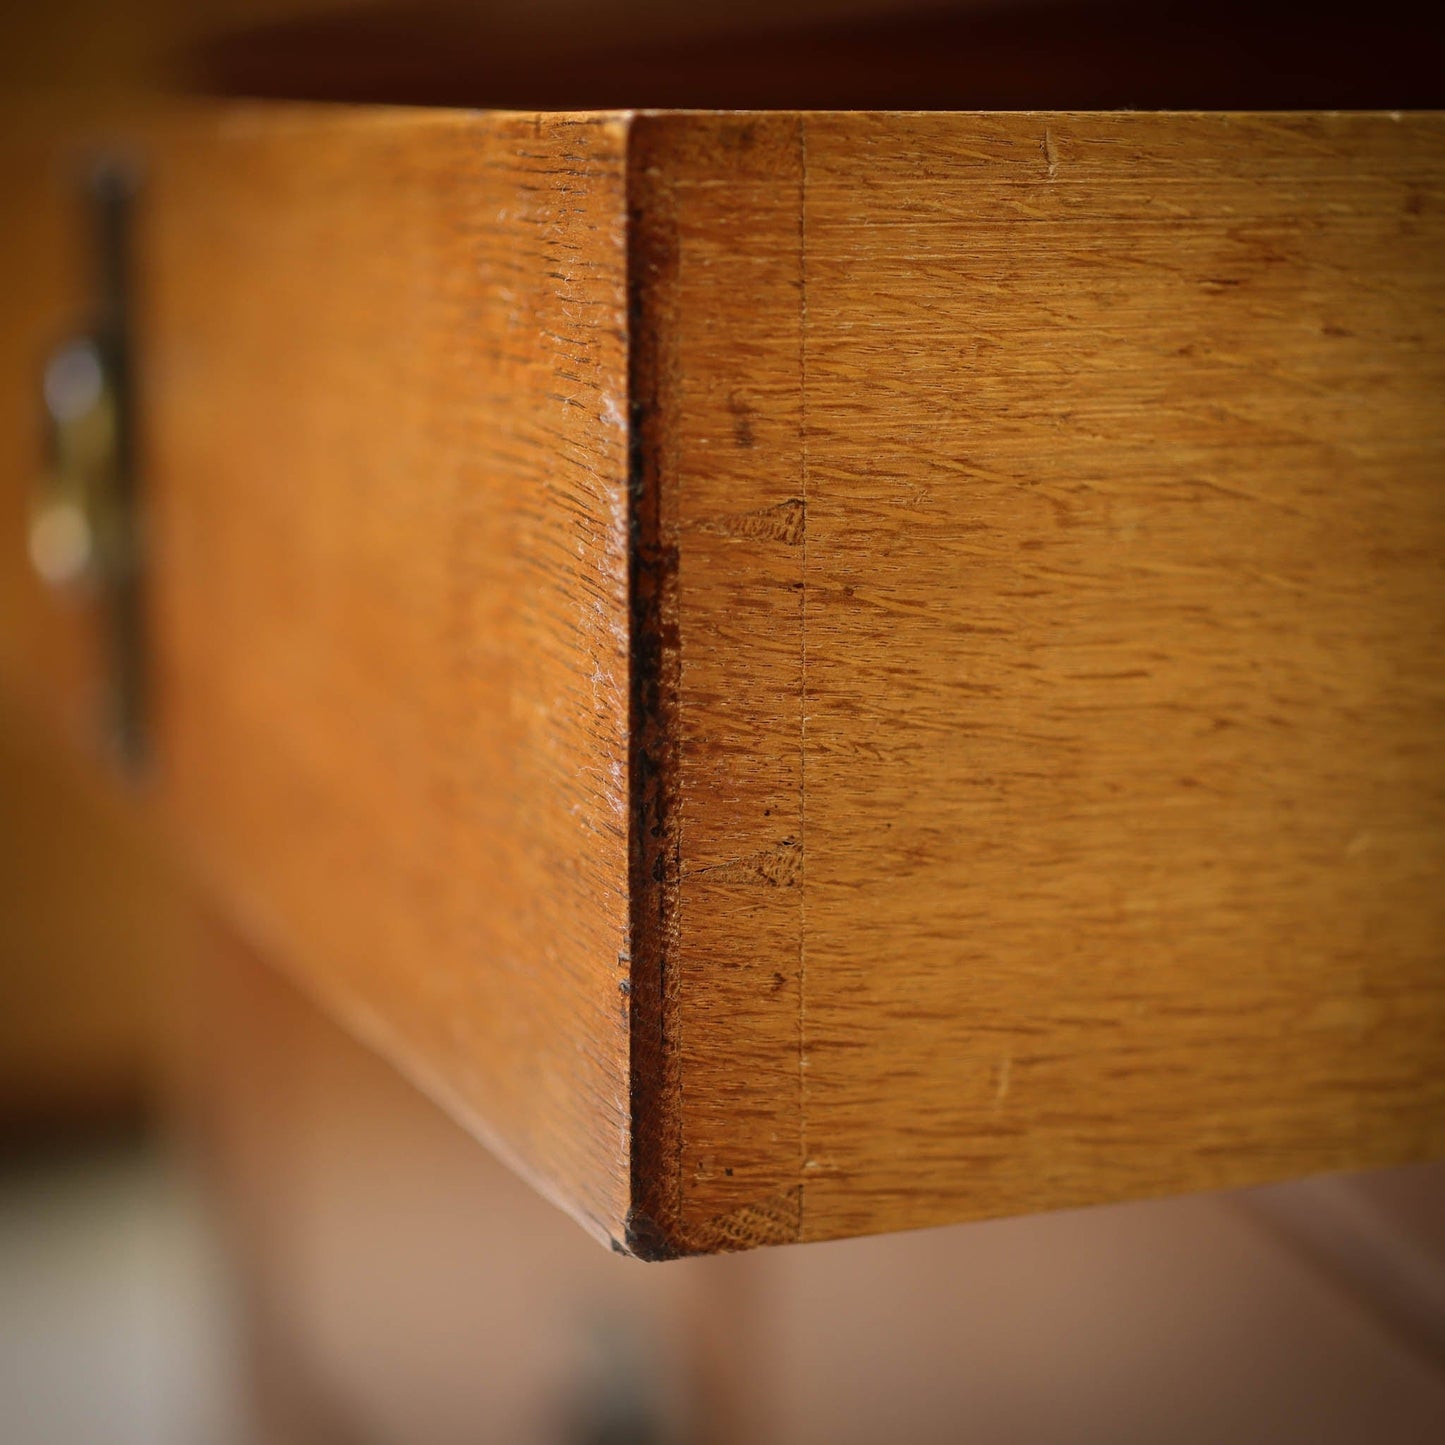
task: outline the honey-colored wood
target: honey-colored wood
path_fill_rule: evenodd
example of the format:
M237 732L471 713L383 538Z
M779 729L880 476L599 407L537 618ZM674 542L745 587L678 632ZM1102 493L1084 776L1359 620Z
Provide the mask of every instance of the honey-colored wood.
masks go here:
M154 604L156 791L213 889L254 940L596 1233L618 1236L628 1206L626 437L624 244L625 128L613 120L242 110L180 121L154 142L139 240Z
M662 1016L675 1073L658 1101L667 1121L651 1201L674 1247L817 1238L1417 1157L1445 1148L1445 690L1445 124L1423 116L835 116L641 120L646 205L641 281L660 355L648 375L659 412L647 448L662 499L659 602L672 748L658 810L666 820Z
M133 156L143 177L134 250L151 663L150 774L137 788L160 808L204 889L250 939L594 1232L621 1241L630 1205L626 124L622 117L509 117L239 106L200 108L93 138L55 140L53 112L9 133L0 179L17 202L5 242L0 431L6 442L0 608L0 678L62 738L96 750L106 671L95 600L48 594L26 562L26 525L44 457L40 375L47 349L87 322L93 294L81 179L95 149Z
M634 138L633 286L642 322L633 335L633 378L645 494L637 568L635 781L639 850L634 859L639 923L634 989L637 1118L635 1247L668 1249L684 1227L687 1246L709 1249L795 1238L799 1224L802 838L802 445L799 121L789 116L697 125L686 119L640 123Z
M259 948L597 1234L649 1258L851 1234L1420 1158L1445 1151L1445 605L1445 120L1434 116L680 114L515 116L242 107L192 113L147 133L138 286L155 702L152 795L214 902ZM19 575L29 442L5 487L0 680L83 733L97 684L85 623ZM0 364L13 389L72 284L27 289L22 266ZM46 202L6 242L50 277L65 228Z
M70 137L49 108L6 130L0 166L8 206L0 274L0 545L0 688L60 739L98 754L107 680L98 599L47 593L25 558L29 507L46 462L40 380L46 350L88 323L96 294L81 181L97 149L133 157L138 174L134 281L147 570L150 770L134 790L159 813L209 901L252 942L597 1234L620 1239L629 1205L627 468L625 123L617 117L494 117L290 107L210 107ZM7 850L34 851L21 831L32 806L3 798ZM123 923L93 891L73 901L99 932Z

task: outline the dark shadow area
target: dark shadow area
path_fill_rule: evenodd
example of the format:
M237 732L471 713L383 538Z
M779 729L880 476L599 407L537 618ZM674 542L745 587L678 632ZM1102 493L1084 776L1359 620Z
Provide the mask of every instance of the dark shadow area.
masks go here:
M1368 7L1331 3L1301 5L1294 0L1187 5L1042 0L1038 3L921 11L841 22L803 24L658 43L645 27L538 34L488 12L387 4L234 31L208 41L181 66L203 91L241 95L552 110L632 107L992 109L1037 108L1417 108L1439 106L1445 96L1445 17L1438 8L1395 3Z

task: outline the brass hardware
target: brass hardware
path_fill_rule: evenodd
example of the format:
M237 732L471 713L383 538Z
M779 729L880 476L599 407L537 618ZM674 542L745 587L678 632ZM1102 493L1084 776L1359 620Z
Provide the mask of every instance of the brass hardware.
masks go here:
M116 398L98 342L89 336L70 341L53 353L45 369L43 390L50 424L50 465L33 506L29 539L31 560L42 579L54 586L78 588L110 576L120 559L114 556L124 530L117 512Z
M42 580L98 609L108 660L107 738L125 767L137 768L143 759L144 674L141 540L131 400L131 343L128 286L128 240L131 186L121 171L106 166L97 170L86 188L98 261L98 304L93 328L56 348L44 368L42 391L49 432L49 463L37 489L30 520L29 548L32 564Z

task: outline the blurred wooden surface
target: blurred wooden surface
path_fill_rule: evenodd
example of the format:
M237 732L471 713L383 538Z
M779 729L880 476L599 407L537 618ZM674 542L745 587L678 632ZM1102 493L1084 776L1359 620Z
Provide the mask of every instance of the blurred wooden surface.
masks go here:
M1445 588L1445 121L1437 116L529 116L245 106L195 110L132 136L146 160L137 282L154 681L152 798L204 895L255 946L598 1236L648 1257L844 1235L1422 1158L1445 1151L1445 699L1439 680ZM87 606L43 593L23 558L30 486L41 465L38 362L88 305L71 164L7 137L4 182L24 202L2 242L0 687L72 745L92 731L103 681Z
M162 851L114 788L98 787L91 770L47 736L36 720L0 696L0 1147L14 1134L41 1139L50 1134L138 1120L154 1105L158 1086L156 1049L165 1020L163 991L182 965L189 967L198 936L187 892Z

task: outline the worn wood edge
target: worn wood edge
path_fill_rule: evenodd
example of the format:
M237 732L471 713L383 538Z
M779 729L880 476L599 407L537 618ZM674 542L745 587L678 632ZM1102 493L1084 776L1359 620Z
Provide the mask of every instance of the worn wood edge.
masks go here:
M628 234L630 597L630 690L631 1146L631 1205L620 1250L650 1261L794 1242L802 1237L801 1160L709 1207L688 1188L698 1140L688 1135L686 1027L690 1033L720 1001L707 974L708 961L694 957L682 920L688 868L682 818L689 782L683 752L688 734L683 669L684 633L691 624L678 568L688 532L734 531L730 518L691 515L699 499L688 500L697 418L692 412L700 365L716 383L709 356L699 360L698 317L684 312L698 303L681 254L687 237L726 218L749 184L754 127L776 123L778 117L695 111L638 113L631 118L627 155ZM772 475L773 460L757 454L768 494L796 498L799 478ZM801 502L787 501L788 542L800 545L803 522ZM763 298L797 311L803 299L770 283ZM801 160L803 117L793 116L784 127ZM801 251L801 216L788 211L785 230ZM801 997L786 1002L788 1029L801 1028ZM738 1080L738 1107L754 1103L747 1079ZM800 1130L802 1098L788 1101ZM771 855L773 839L757 836L758 848ZM801 837L793 869L801 885Z
M663 497L664 454L677 264L675 226L661 169L665 132L634 116L627 137L628 486L629 523L629 809L631 1204L616 1250L652 1262L688 1253L677 1232L681 1076L675 1051L669 1048L669 964L676 946L680 848L676 824L680 655L678 643L676 526Z

